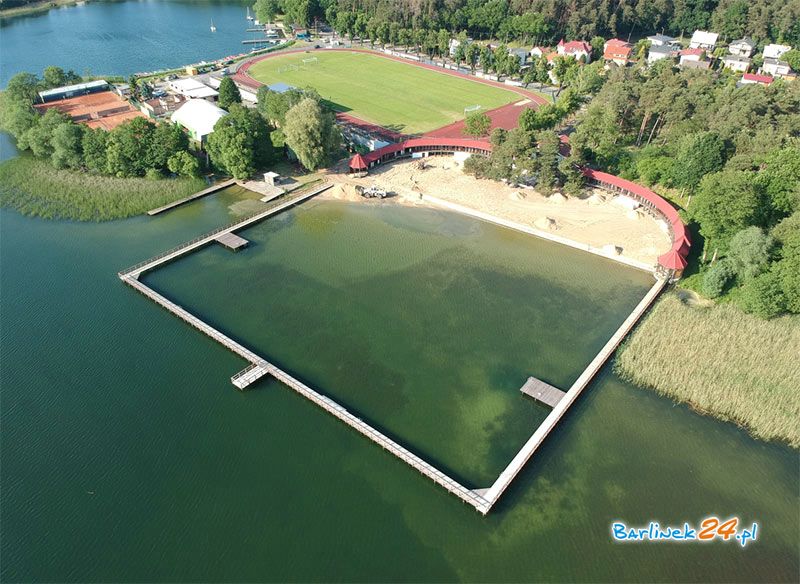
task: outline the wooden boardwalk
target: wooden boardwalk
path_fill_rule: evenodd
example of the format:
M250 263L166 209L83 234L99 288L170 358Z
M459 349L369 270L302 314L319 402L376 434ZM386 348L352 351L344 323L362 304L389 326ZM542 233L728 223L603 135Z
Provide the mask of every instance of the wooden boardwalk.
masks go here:
M509 464L501 473L490 488L484 493L484 497L489 502L490 506L494 505L544 440L555 427L569 408L613 353L621 342L646 311L667 283L665 279L658 279L648 292L578 378L546 418L539 426Z
M231 233L259 222L268 217L306 200L332 187L331 183L326 183L307 191L295 194L279 201L267 208L243 219L198 237L124 270L118 273L121 279L130 277L137 278L144 272L151 270L215 241L218 236L225 233Z
M231 378L232 384L242 390L266 375L270 375L394 455L425 476L483 514L487 514L547 436L557 425L559 421L666 285L666 279L657 281L566 393L535 378L529 378L522 391L553 406L552 410L489 488L471 489L461 484L356 416L334 400L316 391L150 288L139 280L141 274L216 240L221 233L230 233L259 221L313 196L332 186L326 184L305 193L296 195L250 217L200 237L118 273L121 280L200 331L249 362L249 366Z
M520 389L521 392L551 407L555 408L567 393L534 377L529 377L525 384Z
M236 183L235 179L230 179L225 181L218 183L187 197L178 200L163 206L151 210L147 212L148 215L153 216L172 209L184 204L190 202L228 187Z

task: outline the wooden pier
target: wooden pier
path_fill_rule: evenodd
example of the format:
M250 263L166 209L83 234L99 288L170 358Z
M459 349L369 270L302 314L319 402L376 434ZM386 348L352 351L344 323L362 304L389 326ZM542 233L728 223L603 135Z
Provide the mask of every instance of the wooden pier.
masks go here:
M218 236L225 233L231 233L259 222L268 217L306 200L332 187L331 183L326 183L309 190L294 194L288 198L279 200L269 207L234 223L217 229L187 242L128 268L118 273L120 279L131 278L138 279L142 273L149 271L215 241Z
M189 196L160 207L151 210L147 212L148 215L153 216L175 208L186 203L190 202L228 187L236 183L235 179L230 179L216 184L206 189L200 191Z
M240 237L234 233L226 232L215 237L215 241L216 241L231 251L237 251L245 247L249 244L248 240Z
M549 434L556 426L568 409L590 382L652 303L667 283L666 279L658 279L648 292L577 379L547 417L534 432L525 444L501 473L490 488L482 496L493 506Z
M521 392L553 408L555 408L567 393L534 377L529 377L525 384L520 389Z
M314 390L249 349L193 315L146 285L138 279L144 273L213 241L218 241L221 234L232 234L237 230L251 225L330 188L328 183L317 188L282 201L263 211L186 243L118 273L121 280L248 362L249 366L231 378L231 382L238 390L243 390L265 376L270 375L394 455L435 483L486 515L581 393L666 285L665 279L658 280L568 390L564 392L532 376L521 388L522 392L551 406L552 410L489 488L469 489L350 412L343 406L332 399Z

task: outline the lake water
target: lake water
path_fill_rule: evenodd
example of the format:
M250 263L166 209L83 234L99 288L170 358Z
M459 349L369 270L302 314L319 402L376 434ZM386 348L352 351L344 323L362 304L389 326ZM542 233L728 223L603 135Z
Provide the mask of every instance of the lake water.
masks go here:
M56 64L65 69L72 69L80 74L128 76L132 73L178 67L187 64L247 52L242 40L255 37L244 30L251 25L245 18L247 2L227 2L176 0L105 1L99 0L80 6L64 7L32 15L0 20L0 87L4 87L10 77L22 70L38 74L47 66ZM217 29L216 33L209 30L212 19Z
M118 281L117 270L230 220L243 205L231 191L160 216L100 224L43 221L0 210L0 462L0 576L5 581L374 581L378 580L589 581L797 581L798 555L800 468L796 451L753 440L744 432L618 380L608 366L590 386L487 518L482 516L282 385L265 380L248 393L235 392L228 379L244 365L241 360ZM542 410L516 393L521 376L538 374L558 385L568 384L648 283L636 272L460 217L427 211L313 202L244 232L255 245L238 255L213 247L148 276L151 284L343 402L470 483L482 487L541 416ZM760 522L759 540L743 550L736 544L613 544L608 525L617 518L632 524L696 522L710 514ZM167 2L92 4L6 23L0 34L4 64L9 26L45 30L74 9L94 19L120 9L153 12L161 23L178 7L188 15L208 6ZM105 55L89 51L90 43L78 37L58 60L105 71ZM150 63L128 61L111 71L120 73L181 63L155 47ZM201 59L208 47L198 42L180 62ZM128 26L116 17L96 21L109 30ZM30 58L21 68L35 71L46 65ZM3 141L3 156L14 151Z

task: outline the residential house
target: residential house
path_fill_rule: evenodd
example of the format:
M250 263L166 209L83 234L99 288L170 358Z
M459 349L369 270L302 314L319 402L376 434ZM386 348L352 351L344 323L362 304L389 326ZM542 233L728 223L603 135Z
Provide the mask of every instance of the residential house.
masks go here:
M775 77L783 77L787 76L792 72L789 63L776 58L765 58L760 71L762 73L766 73Z
M687 62L693 61L697 62L698 61L705 60L705 49L699 48L690 48L679 51L679 60L680 66Z
M540 58L555 51L551 48L545 47L533 47L530 52L531 57L538 57Z
M764 59L779 59L787 52L791 50L791 46L785 45L773 44L769 44L764 47L763 54Z
M649 66L656 62L663 59L668 58L672 59L677 55L677 51L672 46L666 45L653 45L648 49L647 62Z
M676 38L669 36L661 34L652 35L646 38L650 41L651 47L664 47L679 48L679 42Z
M744 37L744 38L732 41L728 46L728 50L731 55L734 55L748 58L752 56L756 48L756 43L748 37Z
M626 66L631 59L633 47L630 43L615 38L608 41L604 44L604 50L603 57L606 62L613 62L622 67Z
M591 60L591 46L586 41L572 41L566 42L562 39L558 44L556 48L557 55L571 57L577 60L583 59L588 64Z
M718 33L700 30L696 30L693 35L690 41L689 48L692 49L700 48L709 51L713 51L717 43Z
M747 57L730 54L725 56L722 60L723 67L735 72L746 72L750 69L751 60Z
M739 86L751 84L758 84L764 86L769 86L774 80L774 78L768 75L762 75L750 73L745 73L742 78L737 84L737 88Z
M161 97L149 99L142 102L139 108L141 112L151 118L156 118L170 114L177 110L186 100L183 96L175 94L168 94Z

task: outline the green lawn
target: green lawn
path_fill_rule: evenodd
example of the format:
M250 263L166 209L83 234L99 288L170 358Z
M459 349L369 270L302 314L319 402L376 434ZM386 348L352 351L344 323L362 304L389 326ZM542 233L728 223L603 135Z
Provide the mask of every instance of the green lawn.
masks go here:
M253 65L248 72L256 79L267 84L281 82L301 88L310 87L315 89L339 111L344 111L364 120L404 133L420 133L432 130L463 118L465 107L477 105L490 109L521 100L520 94L371 54L339 51L315 51L311 53L296 53L267 59ZM303 59L315 58L317 63L303 63Z

